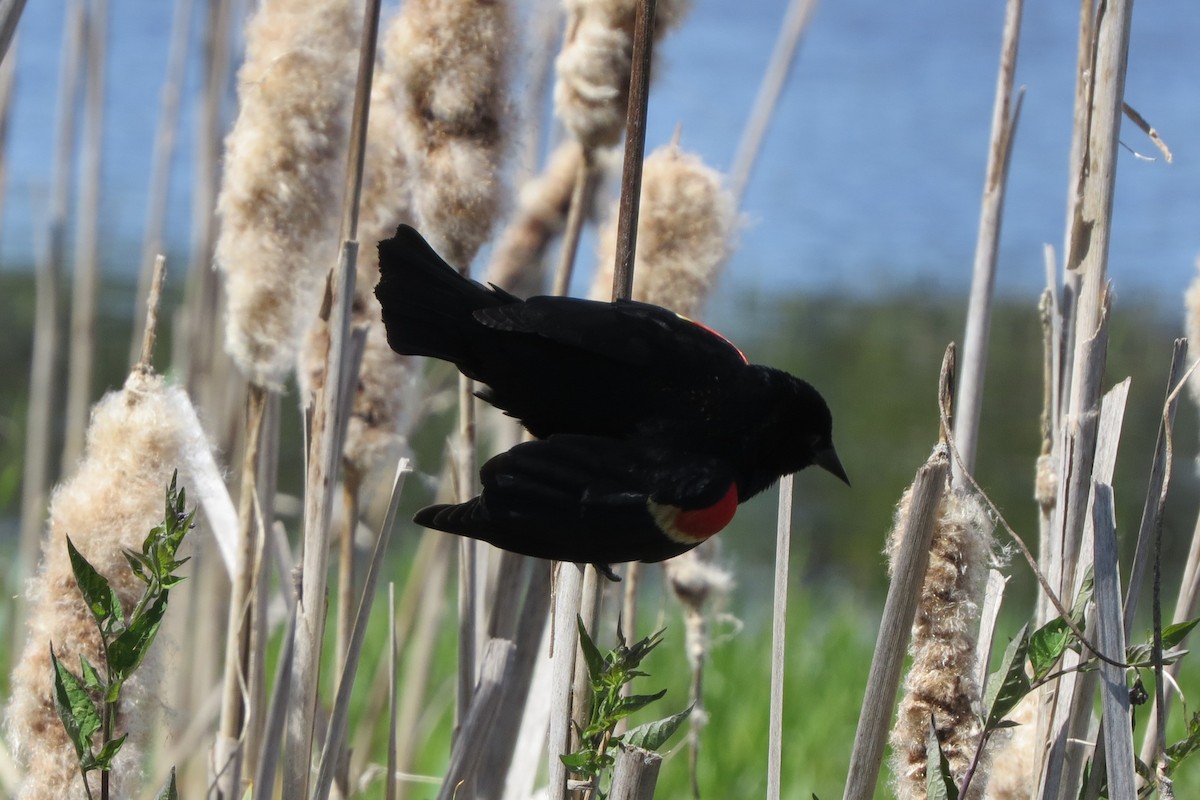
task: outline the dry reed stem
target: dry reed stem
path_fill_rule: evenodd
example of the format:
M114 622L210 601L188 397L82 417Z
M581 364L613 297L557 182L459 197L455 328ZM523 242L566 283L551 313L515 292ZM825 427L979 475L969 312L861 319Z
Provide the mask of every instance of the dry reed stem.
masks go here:
M1083 766L1083 759L1072 756L1067 749L1086 739L1096 685L1097 674L1069 672L1056 681L1042 687L1043 707L1047 712L1048 723L1040 717L1038 740L1049 743L1043 752L1041 790L1052 797L1075 797ZM1099 416L1091 415L1081 422L1082 439L1092 439L1095 457L1089 466L1084 493L1086 499L1079 503L1085 510L1079 542L1070 552L1074 569L1069 597L1077 596L1082 587L1086 565L1094 561L1093 537L1089 536L1094 498L1090 490L1093 481L1111 485L1129 385L1127 379L1110 390L1103 400ZM1064 654L1062 668L1070 671L1082 661L1084 653L1071 650ZM1094 625L1089 622L1084 638L1089 649L1104 661L1105 655L1094 644ZM1075 476L1068 471L1067 480L1075 482Z
M779 800L781 793L781 771L782 767L784 674L786 659L786 631L788 580L790 572L790 554L793 487L793 474L782 476L779 485L772 618L771 680L768 730L767 799Z
M482 650L479 680L472 694L471 706L458 733L437 800L454 800L465 785L470 792L476 777L476 768L502 705L506 686L512 673L516 656L515 646L510 640L490 639Z
M1095 541L1095 597L1097 606L1098 636L1099 645L1113 660L1124 660L1126 650L1121 605L1120 578L1118 567L1117 536L1112 486L1094 481L1092 489L1094 497L1092 524ZM1136 796L1130 696L1124 668L1103 662L1100 667L1103 709L1103 741L1098 743L1097 760L1103 750L1108 782L1108 797L1123 800L1134 800ZM1098 761L1094 760L1094 769L1098 769Z
M396 633L396 621L395 584L393 580L388 582L388 618L387 679L388 692L387 712L388 726L386 745L386 755L385 800L395 800L396 792L396 774L398 767L397 742L398 654L398 643Z
M608 796L609 800L652 800L662 762L662 755L636 747L621 747L617 755L613 771L612 785Z
M322 282L335 255L336 210L344 173L349 110L360 10L343 0L308 3L301 0L279 0L263 5L246 26L246 59L239 73L240 111L226 142L225 167L217 209L223 220L215 260L225 275L228 304L226 347L248 379L267 386L279 386L293 368L301 335L317 311Z
M366 627L373 605L379 573L390 539L405 477L410 470L408 459L402 459L398 462L388 505L368 568L340 671L336 696L331 712L320 760L317 783L313 794L314 800L325 800L328 796L334 780L334 771L343 751L349 712L350 695L353 688L366 631Z
M62 51L55 111L54 157L48 202L46 240L37 261L34 337L29 364L29 413L25 420L25 459L20 492L20 564L26 576L32 575L46 515L47 483L50 479L50 424L55 416L55 376L59 350L59 285L66 254L67 206L71 196L76 110L76 88L82 63L84 24L83 0L70 0L65 8L62 29ZM23 601L18 601L18 622L25 612ZM18 623L12 627L14 632L23 630Z
M739 206L751 176L761 148L761 144L787 80L799 43L811 20L818 0L790 0L778 36L749 116L740 137L730 170L730 189L735 199L735 205Z
M12 674L12 695L6 712L10 741L26 778L18 798L81 796L78 759L54 708L49 648L72 669L78 668L80 654L99 668L104 663L96 624L76 586L64 543L67 536L113 587L128 614L145 587L130 570L124 554L125 547L139 551L146 533L162 520L162 496L174 469L178 469L181 485L187 486L187 450L208 446L180 424L174 395L180 390L168 387L160 377L133 371L122 390L108 394L94 408L85 454L74 477L54 491L39 571L26 587L29 612L27 641ZM160 647L155 649L125 686L115 728L130 735L113 767L112 784L116 796L132 796L139 758L151 732L152 715L145 710L162 704L153 694L160 670Z
M156 256L163 251L171 173L171 165L180 118L179 111L186 65L194 0L178 0L173 8L166 67L160 102L160 114L151 157L150 180L136 297L146 296L151 282ZM142 320L135 318L130 355L131 360L137 357L136 347L144 331Z
M260 743L247 740L244 734L249 722L255 718L258 712L249 693L254 628L257 618L266 610L257 606L254 581L259 572L259 558L262 552L262 529L255 512L259 501L257 483L262 425L269 390L251 383L246 396L246 416L238 517L238 567L232 578L226 632L223 695L220 722L213 749L217 797L229 800L242 796L242 765L247 749L257 749Z
M105 94L104 84L107 43L108 0L92 0L86 17L85 51L86 59L83 124L81 136L80 177L75 244L74 277L71 295L70 338L68 342L68 371L64 414L65 420L64 446L61 471L65 475L71 474L82 452L92 396L95 350L96 309L99 275L99 225Z
M29 409L23 458L20 543L20 564L24 575L32 574L46 514L47 484L50 479L49 446L51 422L55 415L55 380L59 346L58 319L59 286L66 249L66 222L73 170L76 86L80 70L84 21L82 0L70 0L64 12L63 39L54 133L55 147L50 188L46 237L43 249L38 254L35 277L35 319L30 367ZM23 602L18 602L17 621L24 616ZM13 631L19 631L23 626L16 624Z
M1014 108L1012 98L1018 50L1023 0L1007 1L985 179L963 345L961 374L958 389L955 438L962 457L962 467L956 462L951 469L957 483L962 483L961 469L973 472L979 431L979 420L982 404L993 295L1008 171L1023 94L1018 94Z
M576 621L581 609L581 602L584 566L567 562L554 562L557 576L553 589L552 644L551 709L547 741L549 764L549 800L566 800L567 768L558 757L570 751L572 710L571 704L578 636Z
M949 453L945 445L939 445L918 472L915 481L906 492L898 507L895 527L904 531L896 537L903 544L892 562L892 575L851 754L844 800L866 800L873 797L886 742L889 722L909 637L929 559L929 543L933 534L936 512L949 475Z

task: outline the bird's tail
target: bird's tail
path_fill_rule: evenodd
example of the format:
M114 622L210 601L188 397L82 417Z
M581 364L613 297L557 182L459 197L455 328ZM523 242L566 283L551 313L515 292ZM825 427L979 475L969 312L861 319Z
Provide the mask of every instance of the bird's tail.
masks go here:
M380 279L374 292L381 305L389 346L398 353L430 356L460 364L469 357L468 338L473 311L516 301L514 297L494 287L486 287L460 275L437 254L417 231L406 225L400 225L394 237L378 244Z

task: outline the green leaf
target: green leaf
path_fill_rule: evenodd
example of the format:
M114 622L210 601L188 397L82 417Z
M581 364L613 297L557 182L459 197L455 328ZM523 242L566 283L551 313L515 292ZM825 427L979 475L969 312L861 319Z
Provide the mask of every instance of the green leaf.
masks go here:
M592 750L582 750L575 753L560 755L560 760L573 774L590 778L598 774L601 768L599 763L598 754Z
M1029 644L1028 624L1026 624L1009 644L1006 649L999 669L989 677L983 706L987 709L986 723L985 727L990 730L1005 717L1030 690L1030 682L1025 673L1024 664Z
M1033 669L1033 681L1039 681L1047 675L1058 661L1074 638L1074 634L1064 619L1060 617L1047 623L1029 636L1028 657Z
M156 597L152 603L147 606L139 616L131 620L127 629L120 634L108 647L109 667L116 685L123 683L137 668L142 662L157 633L167 606L168 593L164 592Z
M91 698L86 689L76 676L57 658L51 645L50 655L54 672L54 701L56 710L75 749L81 765L91 760L91 738L101 728L101 719Z
M72 570L77 584L92 615L105 630L111 630L105 625L111 625L115 621L123 621L123 613L120 600L106 578L98 572L76 548L68 535L67 546Z
M175 767L172 767L167 781L155 796L154 800L178 800L178 793L176 785L176 774Z
M949 763L942 750L936 732L933 718L931 715L926 738L926 794L927 800L958 800L958 791L950 771Z
M667 690L664 689L656 693L648 695L631 695L627 697L619 699L615 712L619 716L616 718L622 718L660 699L665 695Z
M581 617L577 614L577 624L580 646L585 659L591 683L594 687L599 684L604 670L605 660L587 631Z
M126 739L128 734L125 734L117 739L108 741L95 757L95 761L96 767L105 771L111 771L112 761L123 745Z
M103 693L105 689L104 681L90 662L83 654L80 654L81 670L82 682L87 690Z
M666 718L638 726L626 732L621 738L622 743L628 746L636 746L651 751L657 750L663 746L678 729L691 713L694 707L694 702L681 712Z
M1200 618L1196 618L1191 620L1171 625L1163 629L1162 634L1162 648L1167 649L1175 647L1180 644L1187 635L1200 622Z
M629 648L624 659L624 664L627 669L635 669L648 654L661 643L665 628L660 630L648 636L637 642Z
M1165 754L1172 764L1172 770L1181 761L1200 748L1200 712L1195 712L1187 723L1187 733L1185 738L1165 748Z
M1085 614L1087 606L1092 600L1094 595L1094 580L1093 567L1090 563L1086 568L1080 590L1075 600L1071 613L1071 617L1078 627L1083 628L1085 620Z

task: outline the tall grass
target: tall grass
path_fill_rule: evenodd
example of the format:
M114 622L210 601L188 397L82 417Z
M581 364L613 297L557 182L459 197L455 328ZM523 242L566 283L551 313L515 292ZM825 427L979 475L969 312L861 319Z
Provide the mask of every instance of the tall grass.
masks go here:
M698 707L688 742L668 749L664 766L616 780L614 795L659 796L884 796L1098 797L1106 780L1110 797L1187 791L1172 744L1200 745L1200 734L1168 710L1163 660L1179 661L1180 631L1163 625L1160 532L1176 434L1164 409L1132 584L1147 570L1153 633L1132 625L1138 592L1124 597L1112 503L1127 385L1103 395L1110 333L1120 327L1105 275L1131 5L1082 3L1074 165L1062 264L1052 262L1044 298L1045 389L986 382L992 278L1018 101L1011 94L1022 3L1010 0L958 398L950 368L925 388L931 458L898 512L891 541L893 580L876 640L874 600L801 585L789 576L790 481L784 482L773 647L760 613L738 634L721 605L739 571L724 559L628 569L625 595L571 564L557 570L476 544L454 549L442 534L392 532L409 445L440 451L448 431L437 409L457 404L462 420L443 480L427 460L409 482L424 491L471 493L477 456L520 435L461 390L385 350L372 292L374 246L401 222L419 222L464 273L493 239L497 273L545 291L543 261L559 241L557 285L566 286L588 210L601 204L615 144L626 132L624 176L610 235L601 236L601 295L643 297L698 316L735 237L738 203L769 108L813 4L795 2L732 184L674 142L642 158L653 41L683 19L681 3L571 0L553 97L567 136L517 204L506 144L523 130L506 101L520 66L509 3L419 0L380 26L377 3L267 1L247 20L231 18L239 3L213 3L210 12L200 205L180 353L165 391L199 406L212 450L230 462L230 488L207 480L195 444L177 454L200 495L209 526L169 622L164 676L121 710L146 746L142 772L125 769L122 796L148 796L175 765L183 796L381 797L438 796L524 800L548 782L550 797L588 796L563 765L589 696L575 632L579 613L602 646L613 640L617 615L631 640L666 621L673 656L646 664L679 703L689 694ZM1013 530L989 497L984 406L994 399L1015 405L1044 396L1039 533ZM50 218L51 262L39 269L39 328L30 408L48 409L64 216ZM0 750L0 781L6 794L35 796L30 743L49 747L58 729L9 715L11 753ZM32 531L46 512L42 478L57 440L46 417L29 414L25 514ZM90 385L87 347L95 342L88 269L81 269L78 384ZM59 176L71 175L74 72L64 78ZM159 495L113 469L108 492L153 505ZM240 61L237 121L221 118L223 77ZM23 563L24 576L51 574L63 522L46 529L42 567ZM1003 592L1003 574L1038 574L1038 602ZM162 453L128 434L120 458L161 468ZM1154 694L1154 724L1129 707L1134 675ZM35 653L73 633L39 623L22 646ZM386 613L373 603L385 564L398 579ZM1188 578L1174 612L1177 622L1196 612ZM133 432L191 421L168 409ZM92 497L81 516L96 522L115 505ZM96 561L115 576L124 566L113 544ZM64 24L68 43L82 36L80 3ZM79 440L84 417L75 398L67 442ZM1004 646L1031 607L1035 616L1015 647ZM55 504L66 503L74 482L67 464ZM908 647L913 657L899 707L894 704ZM120 395L97 404L93 436ZM855 408L834 403L835 416L853 430ZM211 149L228 128L221 174ZM141 516L109 537L140 536ZM327 579L333 541L337 540L337 581ZM34 591L30 615L55 599ZM300 384L299 414L282 393ZM1178 365L1163 409L1177 400ZM221 269L222 292L212 282L212 255ZM882 775L890 729L892 775ZM93 69L91 126L99 125ZM1020 535L1022 553L998 557ZM228 321L219 347L208 333ZM12 602L0 617L15 629ZM34 686L22 671L13 686Z

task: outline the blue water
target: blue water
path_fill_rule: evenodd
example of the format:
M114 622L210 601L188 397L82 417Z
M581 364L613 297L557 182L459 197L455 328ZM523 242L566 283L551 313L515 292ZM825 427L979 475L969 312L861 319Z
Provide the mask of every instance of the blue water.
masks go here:
M969 286L1004 10L1001 0L824 0L804 41L744 203L748 223L725 277L726 285L765 292L797 290L871 292L920 281L932 290L957 291ZM1142 160L1127 150L1120 155L1110 271L1119 291L1157 295L1171 303L1190 281L1200 246L1200 97L1200 16L1193 0L1141 0L1135 8L1126 99L1154 125L1174 151L1175 163ZM1027 3L1017 79L1028 90L1015 147L1001 249L999 287L1011 293L1034 293L1043 283L1042 243L1063 241L1078 2L1033 0ZM683 145L721 169L729 165L782 16L782 2L697 0L688 21L663 42L652 105L649 147L663 144L681 124ZM172 5L161 0L115 0L113 7L104 165L103 242L105 269L128 275L137 263ZM11 125L0 261L10 269L27 266L40 242L49 183L63 0L30 2L20 27L18 87ZM193 59L173 179L168 236L175 251L187 248L196 73ZM1152 143L1126 121L1122 140L1135 151L1158 158Z

